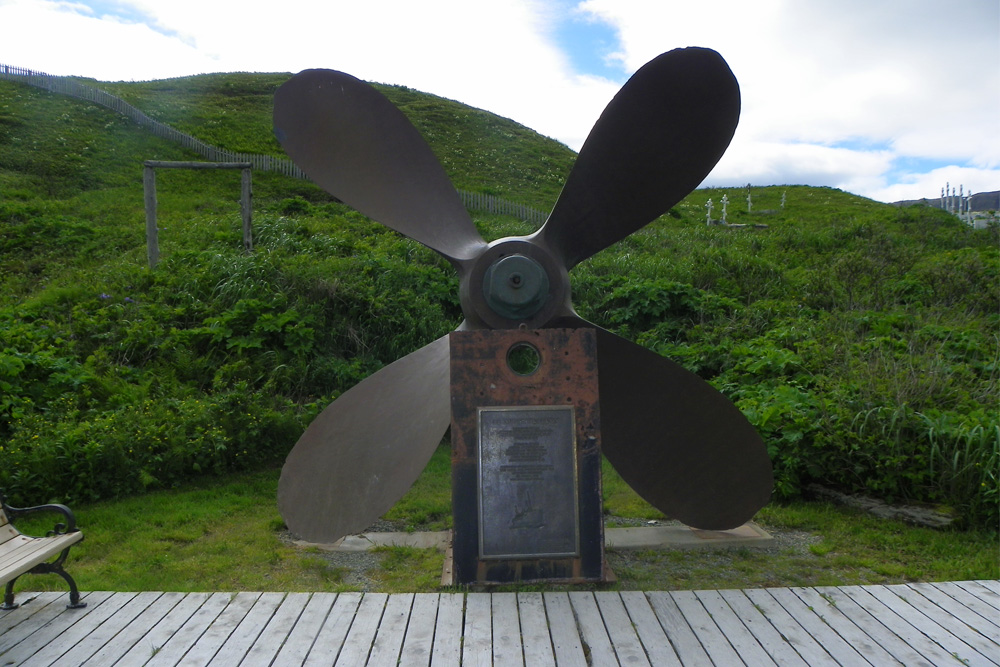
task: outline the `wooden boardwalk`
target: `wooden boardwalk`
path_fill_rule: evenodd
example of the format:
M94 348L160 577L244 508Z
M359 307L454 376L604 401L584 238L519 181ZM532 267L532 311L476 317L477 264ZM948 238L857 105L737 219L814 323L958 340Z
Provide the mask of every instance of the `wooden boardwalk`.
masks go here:
M20 593L21 608L0 614L0 665L194 666L199 665L498 665L502 666L567 665L875 665L1000 665L1000 581L989 581L899 585L670 592L593 592L428 594L333 593L88 593L86 609L67 610L65 593Z

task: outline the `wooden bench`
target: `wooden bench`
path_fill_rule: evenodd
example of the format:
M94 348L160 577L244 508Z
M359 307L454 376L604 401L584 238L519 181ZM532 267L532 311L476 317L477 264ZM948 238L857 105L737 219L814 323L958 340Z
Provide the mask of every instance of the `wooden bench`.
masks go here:
M6 583L4 599L0 609L5 610L15 609L13 589L16 581L23 573L55 573L63 577L70 586L70 608L83 608L87 604L80 601L80 594L74 579L62 568L71 546L83 540L83 534L76 528L75 517L68 507L57 504L49 504L35 507L23 508L10 507L0 492L0 583ZM35 537L24 535L10 522L20 517L45 512L62 513L63 519L44 537ZM48 562L55 556L55 560Z

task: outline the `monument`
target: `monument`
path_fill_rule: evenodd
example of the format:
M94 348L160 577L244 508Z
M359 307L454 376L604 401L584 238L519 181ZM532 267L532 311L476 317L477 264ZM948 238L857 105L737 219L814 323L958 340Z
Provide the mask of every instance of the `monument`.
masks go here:
M574 266L623 239L666 212L702 182L728 147L740 116L740 89L726 62L712 49L688 48L663 53L638 70L611 101L591 131L546 222L533 234L487 241L481 237L435 155L408 119L372 86L340 71L308 70L291 77L275 94L274 127L278 140L294 162L320 186L360 212L438 252L457 270L464 320L455 331L386 366L340 396L311 423L288 456L279 483L278 506L290 531L307 540L326 543L365 529L405 495L451 426L453 474L453 531L456 583L526 580L590 581L604 579L600 466L602 454L637 493L668 516L696 528L723 530L743 525L769 500L773 481L770 462L761 438L732 402L693 373L659 355L581 318L572 307L569 272Z
M604 576L600 428L595 335L591 329L520 329L455 332L451 336L452 429L453 567L455 582L495 583L519 580L600 581Z

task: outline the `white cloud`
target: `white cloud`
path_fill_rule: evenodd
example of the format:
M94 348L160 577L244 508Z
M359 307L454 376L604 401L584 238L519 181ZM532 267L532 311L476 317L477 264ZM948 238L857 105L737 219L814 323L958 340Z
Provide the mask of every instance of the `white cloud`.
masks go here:
M181 0L116 0L129 16L144 16L147 23L124 24L114 18L89 16L85 6L49 0L0 0L0 61L58 74L79 74L101 79L154 79L217 71L296 71L317 66L338 69L367 80L405 85L492 111L579 148L600 112L619 86L599 77L573 71L567 58L548 37L558 16L547 3L534 0L508 0L502 4L461 0L318 2L314 0L284 0L280 2ZM23 30L24 25L46 29Z
M961 184L966 194L999 190L997 171L951 165L920 173L915 173L904 176L900 182L888 184L873 190L873 196L876 200L889 202L927 198L931 199L939 197L946 183L957 189Z
M734 140L733 146L706 181L706 185L729 186L751 183L758 185L781 184L806 184L835 187L854 192L871 186L891 166L892 156L888 151L863 151L801 143Z
M744 181L826 184L879 199L922 186L923 178L890 189L885 181L896 158L918 158L954 161L965 176L994 182L988 189L1000 189L1000 31L1000 5L991 0L851 0L828 2L703 0L697 3L632 0L586 0L581 8L616 26L623 36L620 58L631 70L662 50L694 43L716 49L726 58L741 84L743 110L736 140L708 182L733 178ZM743 171L742 180L732 172Z
M699 0L506 0L502 3L479 0L283 0L279 3L249 0L0 0L0 62L61 74L75 74L104 80L155 79L214 71L295 71L316 66L340 69L366 80L405 85L493 111L578 148L620 83L576 69L554 35L570 21L600 21L612 27L620 42L612 57L625 76L662 51L690 45L714 47L726 58L741 84L743 111L735 142L708 182L827 184L881 200L925 185L925 178L939 178L933 171L901 171L899 164L954 166L960 176L976 180L975 188L1000 190L1000 5L994 0Z
M200 71L205 59L195 49L156 31L144 24L127 22L115 17L101 16L82 3L47 0L0 0L0 62L56 74L86 76L94 78L126 80L159 78ZM155 54L154 58L142 57L149 53Z

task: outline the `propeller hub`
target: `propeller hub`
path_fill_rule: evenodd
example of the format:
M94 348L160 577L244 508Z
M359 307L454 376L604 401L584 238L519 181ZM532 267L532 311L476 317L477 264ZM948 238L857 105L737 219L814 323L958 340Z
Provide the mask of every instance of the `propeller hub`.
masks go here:
M527 319L536 314L544 305L549 292L549 281L547 273L539 263L525 255L516 254L499 258L488 267L483 278L483 294L491 309L506 318L520 320Z
M544 245L526 237L513 237L495 240L472 261L460 266L460 301L466 318L465 327L472 329L488 328L507 329L523 326L530 328L542 328L562 316L572 314L568 274L564 266Z

